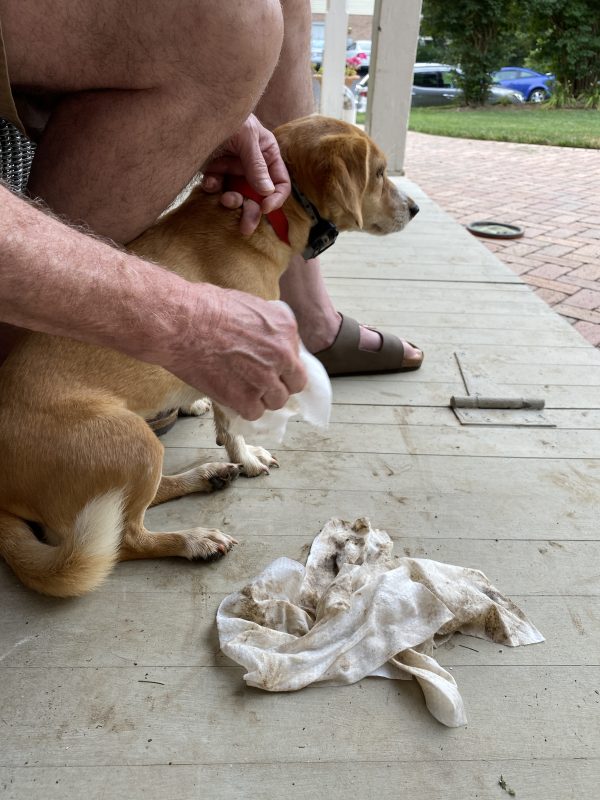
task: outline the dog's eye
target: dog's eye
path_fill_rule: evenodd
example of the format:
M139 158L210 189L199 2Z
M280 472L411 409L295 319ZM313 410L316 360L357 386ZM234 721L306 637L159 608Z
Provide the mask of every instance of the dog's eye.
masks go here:
M376 177L378 178L382 178L384 175L385 169L384 167L380 167L377 171L376 173Z

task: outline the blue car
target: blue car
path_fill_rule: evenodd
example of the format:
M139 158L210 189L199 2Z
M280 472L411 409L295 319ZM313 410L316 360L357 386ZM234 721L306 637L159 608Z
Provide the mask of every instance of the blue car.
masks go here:
M552 92L552 82L555 76L547 74L542 74L526 68L516 67L505 67L491 74L495 84L521 92L527 102L538 103L542 102L548 99Z

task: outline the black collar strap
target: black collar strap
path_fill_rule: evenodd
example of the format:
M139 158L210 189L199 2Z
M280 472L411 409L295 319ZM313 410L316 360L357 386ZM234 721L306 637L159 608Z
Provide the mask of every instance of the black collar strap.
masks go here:
M307 245L302 254L305 260L315 258L334 243L338 235L338 228L331 222L322 218L316 208L298 188L294 182L292 182L292 192L294 197L301 205L311 221L311 227Z

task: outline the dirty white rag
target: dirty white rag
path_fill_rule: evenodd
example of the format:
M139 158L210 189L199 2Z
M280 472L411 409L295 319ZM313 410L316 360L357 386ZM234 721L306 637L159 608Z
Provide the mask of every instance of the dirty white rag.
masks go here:
M287 558L278 558L243 588L223 599L216 616L221 649L226 655L246 668L245 683L270 691L294 691L313 683L350 684L371 675L402 680L414 676L421 686L428 709L443 724L454 727L466 724L464 705L453 676L432 657L434 637L447 637L456 631L511 646L541 642L544 638L516 605L499 593L481 571L422 559L392 556L393 543L385 531L373 529L367 519L359 519L352 523L332 518L313 542L306 566Z

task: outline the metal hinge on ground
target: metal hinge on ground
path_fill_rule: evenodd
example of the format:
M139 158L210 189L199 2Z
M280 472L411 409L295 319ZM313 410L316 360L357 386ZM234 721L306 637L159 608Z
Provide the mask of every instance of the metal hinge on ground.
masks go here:
M451 396L450 405L461 424L470 425L556 427L544 414L545 399L525 397L507 393L505 389L495 384L490 376L464 352L455 352L454 354L466 389L466 396Z

